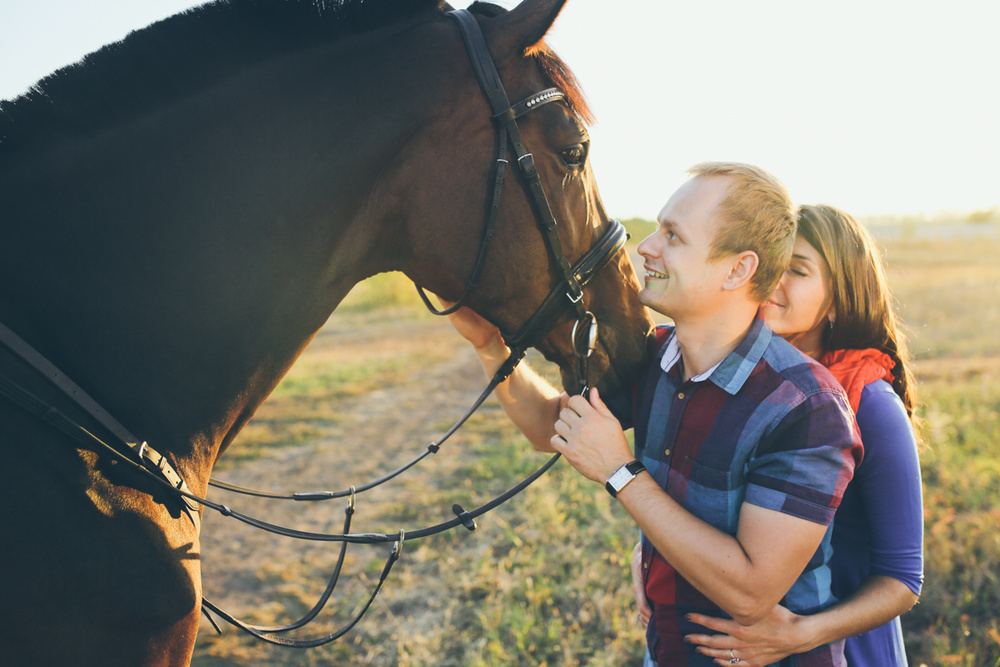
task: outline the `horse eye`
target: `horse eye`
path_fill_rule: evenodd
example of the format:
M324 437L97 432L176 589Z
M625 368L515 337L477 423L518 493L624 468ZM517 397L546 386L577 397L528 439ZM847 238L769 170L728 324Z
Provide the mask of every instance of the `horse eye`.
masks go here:
M574 168L578 168L583 166L587 158L588 148L587 144L577 144L573 146L565 149L561 153L561 157L564 163L569 167Z

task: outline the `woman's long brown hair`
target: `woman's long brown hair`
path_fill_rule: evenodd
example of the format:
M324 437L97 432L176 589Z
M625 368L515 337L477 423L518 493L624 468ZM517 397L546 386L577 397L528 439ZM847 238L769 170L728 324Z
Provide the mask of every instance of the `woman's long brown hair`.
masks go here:
M850 215L833 207L802 205L798 215L798 231L819 253L827 263L832 275L836 320L823 334L823 342L826 350L875 348L884 352L895 362L893 388L902 401L912 421L916 400L916 390L905 342L894 311L883 260L876 243L869 231Z

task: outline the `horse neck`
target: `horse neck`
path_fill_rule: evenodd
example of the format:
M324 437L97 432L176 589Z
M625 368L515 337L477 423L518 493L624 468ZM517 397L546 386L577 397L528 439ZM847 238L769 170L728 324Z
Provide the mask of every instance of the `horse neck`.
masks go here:
M411 73L385 69L384 64L407 62L382 44L360 37L345 45L277 62L96 138L61 146L31 160L31 167L3 174L0 202L13 221L0 248L3 283L24 286L17 294L0 297L0 319L19 331L137 435L204 473L280 379L353 284L370 274L391 269L393 260L375 241L386 236L378 224L387 217L366 195L385 179L385 169L418 120L399 93Z

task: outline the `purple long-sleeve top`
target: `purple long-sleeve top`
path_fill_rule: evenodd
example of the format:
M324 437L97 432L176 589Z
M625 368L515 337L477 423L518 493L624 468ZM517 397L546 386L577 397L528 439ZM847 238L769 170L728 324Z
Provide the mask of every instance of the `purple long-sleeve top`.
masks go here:
M867 576L880 575L897 579L919 595L923 580L923 511L920 471L916 444L911 424L901 401L886 381L878 380L865 386L856 416L865 450L864 460L857 468L834 519L832 539L833 555L830 562L833 592L840 600L855 591ZM859 636L847 638L845 653L850 667L895 667L907 665L899 617L890 622Z

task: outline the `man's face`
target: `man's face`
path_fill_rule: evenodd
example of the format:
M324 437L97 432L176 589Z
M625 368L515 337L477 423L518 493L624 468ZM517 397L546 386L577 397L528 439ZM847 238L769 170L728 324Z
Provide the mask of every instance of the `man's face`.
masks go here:
M648 307L677 321L683 318L712 310L723 293L721 285L725 276L724 259L710 260L711 248L718 225L716 207L726 194L729 178L722 176L699 176L689 180L673 194L658 215L659 228L639 244L638 252L644 259L644 286L639 295L639 301Z

